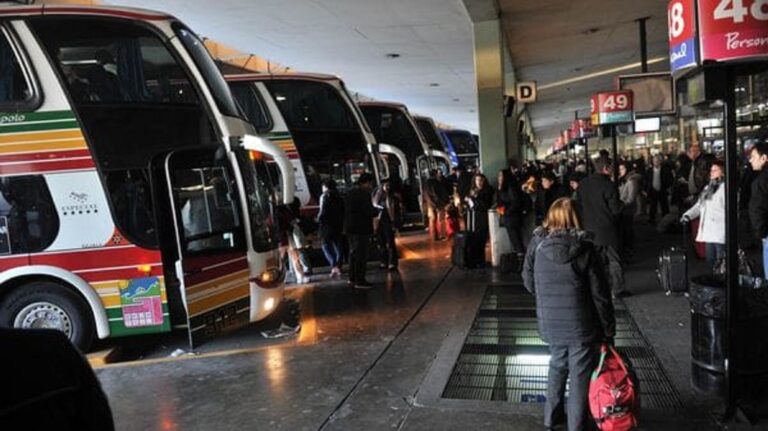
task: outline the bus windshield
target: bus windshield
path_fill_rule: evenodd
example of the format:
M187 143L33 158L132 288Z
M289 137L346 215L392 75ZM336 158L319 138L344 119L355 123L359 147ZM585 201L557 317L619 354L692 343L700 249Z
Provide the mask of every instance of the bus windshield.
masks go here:
M373 171L372 160L368 152L363 132L354 117L349 106L335 87L327 83L305 80L280 80L264 81L277 105L292 135L304 169L310 194L315 201L319 201L322 182L329 179L335 181L340 192L350 189L362 173Z
M395 108L379 106L367 106L363 105L361 109L378 142L394 146L403 151L410 162L414 162L419 157L424 155L424 151L418 133L414 128L406 113L399 109Z
M237 157L243 177L244 188L246 193L250 216L251 234L255 251L260 252L266 252L278 247L277 227L275 223L275 217L271 191L274 189L266 165L264 157L257 153L249 153L244 150L238 150Z
M478 152L477 145L470 133L465 131L447 131L446 134L450 139L456 153L459 154L474 154Z
M434 126L429 120L422 118L416 118L415 120L430 149L440 151L445 151L441 140L436 131Z

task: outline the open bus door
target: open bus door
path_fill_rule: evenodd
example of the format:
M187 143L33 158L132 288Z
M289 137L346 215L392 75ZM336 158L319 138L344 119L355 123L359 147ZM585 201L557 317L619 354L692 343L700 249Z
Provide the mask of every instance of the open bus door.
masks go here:
M236 176L223 148L174 151L163 158L163 170L176 246L170 253L175 257L173 265L181 301L185 309L190 346L194 348L206 339L249 323L250 305L249 270L247 258L246 223L240 203Z

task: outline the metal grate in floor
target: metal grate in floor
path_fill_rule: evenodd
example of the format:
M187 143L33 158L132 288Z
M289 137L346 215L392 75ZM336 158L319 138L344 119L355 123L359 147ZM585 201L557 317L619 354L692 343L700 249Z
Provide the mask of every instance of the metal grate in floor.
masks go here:
M518 403L541 403L545 401L549 355L547 347L538 334L535 311L535 299L524 290L521 285L489 286L443 393L442 398L509 402ZM615 304L617 324L616 346L630 359L638 375L643 406L648 409L673 410L680 408L681 404L677 392L671 385L651 347L640 331L622 302L618 300Z

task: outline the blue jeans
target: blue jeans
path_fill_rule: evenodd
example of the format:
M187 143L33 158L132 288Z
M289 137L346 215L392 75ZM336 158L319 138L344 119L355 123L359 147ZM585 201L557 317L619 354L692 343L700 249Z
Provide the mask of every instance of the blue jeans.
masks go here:
M327 239L322 241L322 250L327 261L332 268L336 267L340 268L341 266L343 254L341 241L337 238Z
M725 253L725 245L717 243L705 243L706 255L706 260L710 263L715 263L718 258L724 257Z
M763 238L762 242L763 254L763 267L764 271L763 274L764 278L768 278L768 237L764 238Z

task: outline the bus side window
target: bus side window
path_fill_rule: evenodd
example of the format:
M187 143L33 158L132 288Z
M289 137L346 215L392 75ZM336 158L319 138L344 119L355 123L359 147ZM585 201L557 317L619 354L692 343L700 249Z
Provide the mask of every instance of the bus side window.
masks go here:
M9 42L6 34L4 30L0 27L0 106L7 103L15 103L28 101L31 97L33 93L24 75L18 60Z
M0 254L15 254L37 252L44 250L52 243L58 234L59 226L58 216L45 179L39 175L8 177L0 179Z

